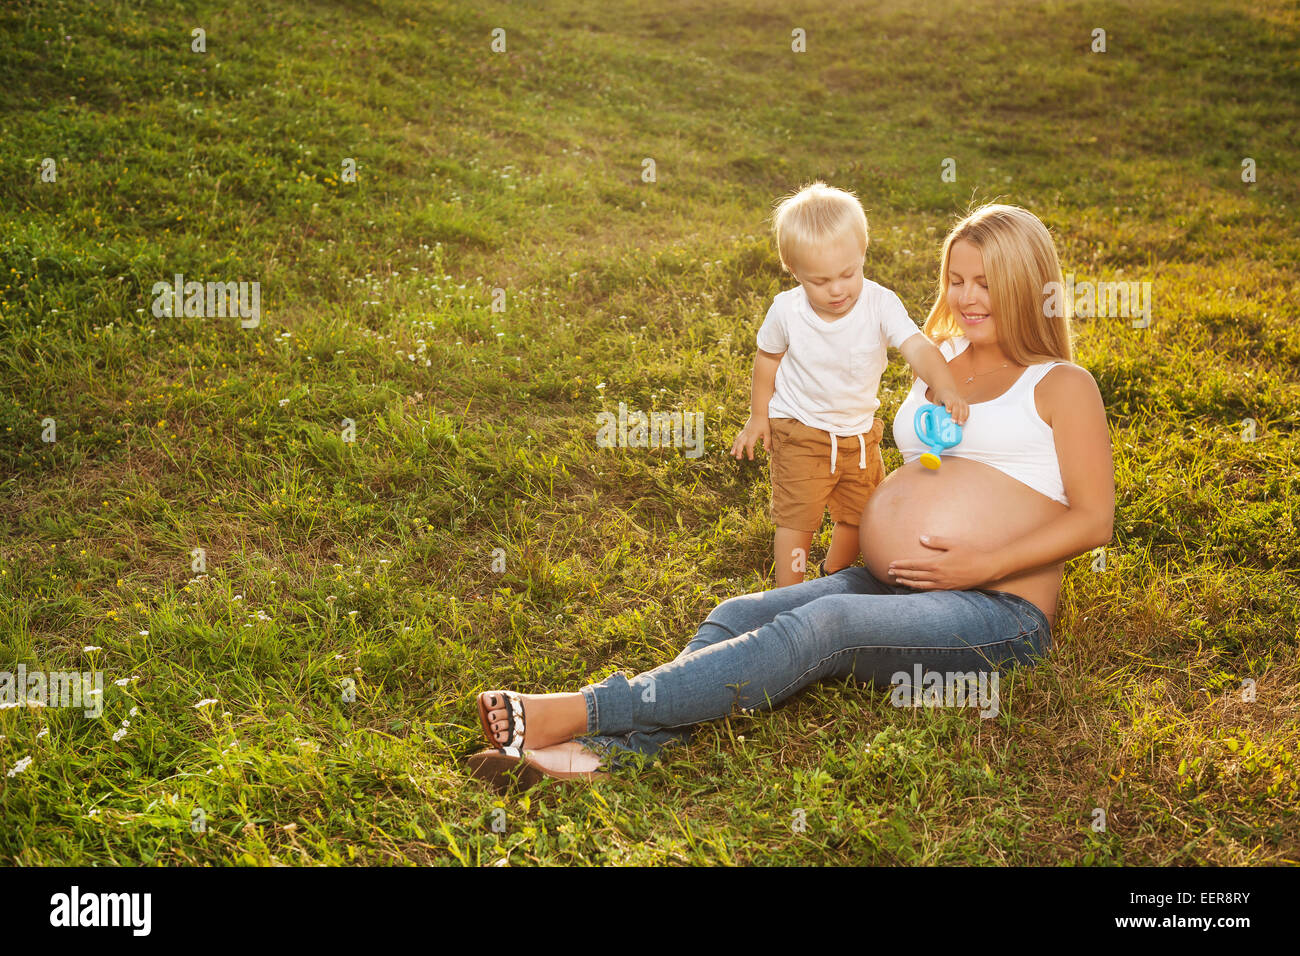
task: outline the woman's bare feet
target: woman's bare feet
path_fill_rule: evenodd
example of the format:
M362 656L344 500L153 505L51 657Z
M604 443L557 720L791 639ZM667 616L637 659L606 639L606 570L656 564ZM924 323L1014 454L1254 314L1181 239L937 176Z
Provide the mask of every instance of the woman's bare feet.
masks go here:
M532 750L537 750L563 743L587 731L587 712L585 699L581 693L557 693L538 695L520 694L525 722L524 746ZM488 723L497 746L507 746L510 741L507 701L501 692L489 691L480 696L486 702Z

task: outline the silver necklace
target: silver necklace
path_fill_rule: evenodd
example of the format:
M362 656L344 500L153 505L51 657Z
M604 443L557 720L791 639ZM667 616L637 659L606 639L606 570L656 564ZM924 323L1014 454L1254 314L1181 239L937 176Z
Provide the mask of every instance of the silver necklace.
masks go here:
M1003 365L997 368L981 373L977 373L965 379L964 383L968 384L972 382L974 378L989 374L992 372L999 371L1000 369L1008 367L1010 363L1003 363Z

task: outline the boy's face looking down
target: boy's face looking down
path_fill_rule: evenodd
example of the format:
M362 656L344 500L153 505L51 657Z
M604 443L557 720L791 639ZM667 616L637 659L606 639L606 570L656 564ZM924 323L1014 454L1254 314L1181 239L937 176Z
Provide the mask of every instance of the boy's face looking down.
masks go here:
M822 246L801 250L798 263L791 263L791 272L803 287L815 312L826 321L834 321L851 311L862 291L865 252L850 235Z

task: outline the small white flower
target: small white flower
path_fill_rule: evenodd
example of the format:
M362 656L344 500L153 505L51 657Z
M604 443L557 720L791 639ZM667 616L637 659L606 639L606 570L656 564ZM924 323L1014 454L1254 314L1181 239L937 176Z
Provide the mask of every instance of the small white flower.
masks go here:
M218 703L218 699L204 699L193 705L194 709L198 709L207 706Z
M40 739L48 735L49 731L48 728L44 728L36 735L36 739Z
M137 706L133 706L129 712L129 716L133 717L138 715L139 711Z
M87 653L101 651L103 648L100 646L91 645L87 645L83 647L83 652Z
M121 740L126 736L127 732L125 727L114 732L111 739L115 742L119 742Z
M7 773L7 777L13 777L27 769L32 762L32 758L28 756L19 760Z
M285 398L278 401L280 408L286 406L289 402L289 398Z
M149 636L150 631L146 630L140 630L138 633L139 636Z

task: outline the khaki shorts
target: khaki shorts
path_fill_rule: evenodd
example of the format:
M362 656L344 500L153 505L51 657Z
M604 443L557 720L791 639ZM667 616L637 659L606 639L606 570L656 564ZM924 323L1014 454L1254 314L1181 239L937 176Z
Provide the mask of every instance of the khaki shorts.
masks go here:
M871 429L860 436L835 437L834 470L832 474L832 436L826 431L808 426L792 418L771 418L770 474L772 483L770 516L777 527L816 533L821 527L825 509L828 504L833 522L858 526L865 504L886 474L878 445L883 435L884 421L874 417Z

